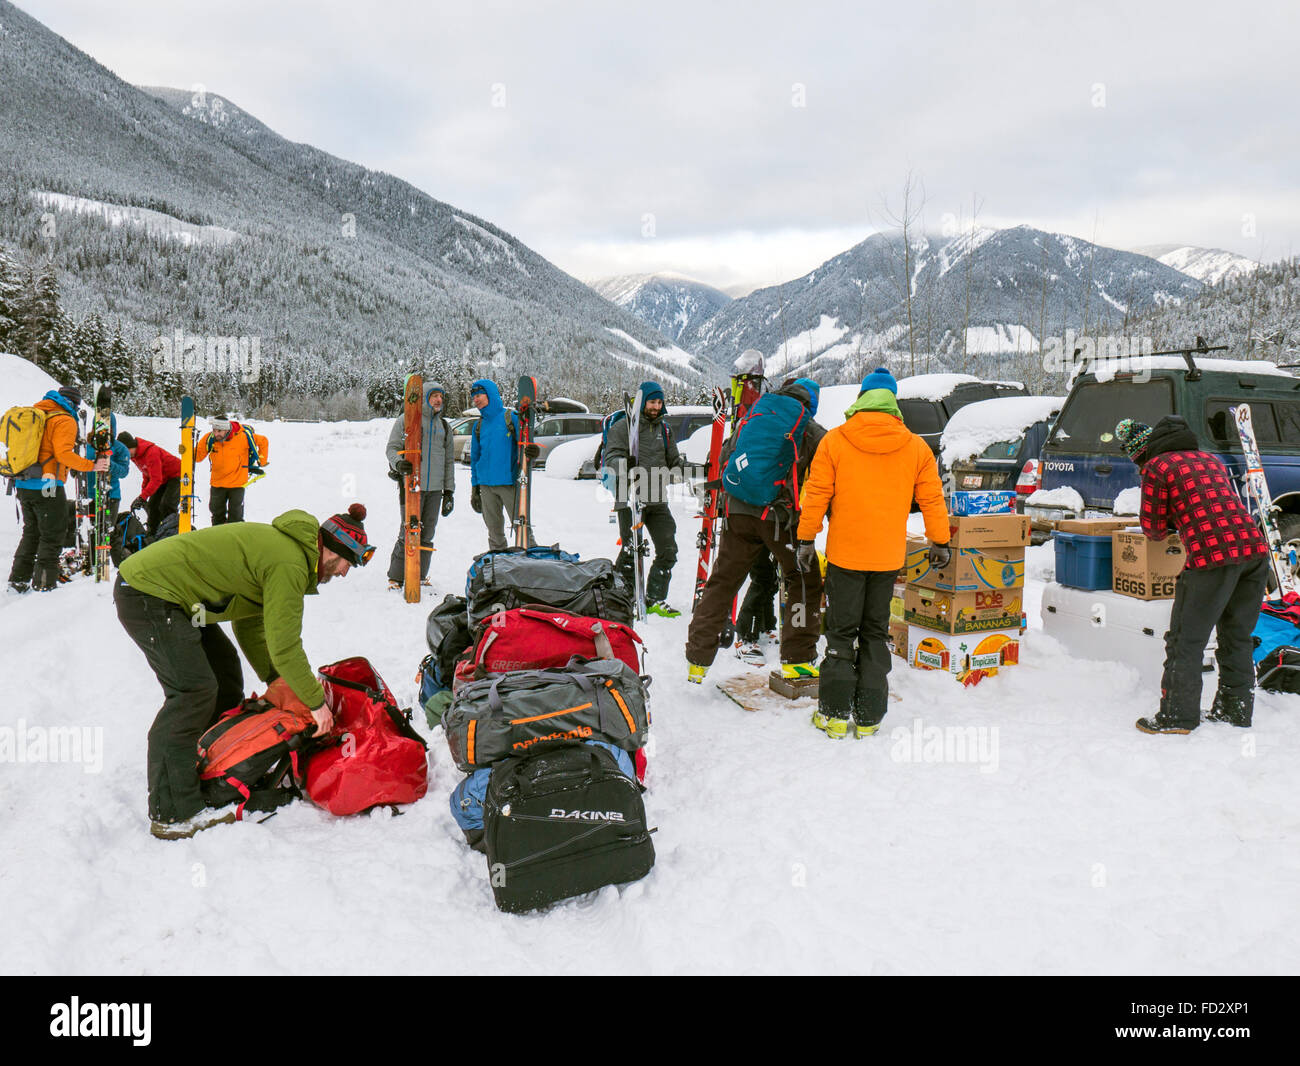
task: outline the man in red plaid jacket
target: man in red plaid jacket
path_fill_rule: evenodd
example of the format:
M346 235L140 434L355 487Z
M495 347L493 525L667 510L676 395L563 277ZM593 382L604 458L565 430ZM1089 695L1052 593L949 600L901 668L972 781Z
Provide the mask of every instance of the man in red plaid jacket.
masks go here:
M1172 529L1179 533L1187 558L1176 584L1166 648L1160 708L1155 717L1138 719L1136 728L1148 733L1188 733L1199 724L1203 654L1212 630L1217 629L1218 690L1207 719L1245 727L1252 723L1254 683L1253 632L1267 586L1268 544L1237 492L1229 473L1216 457L1199 449L1195 435L1182 417L1171 414L1152 427L1126 418L1118 424L1115 435L1142 473L1141 529L1149 539L1164 540Z

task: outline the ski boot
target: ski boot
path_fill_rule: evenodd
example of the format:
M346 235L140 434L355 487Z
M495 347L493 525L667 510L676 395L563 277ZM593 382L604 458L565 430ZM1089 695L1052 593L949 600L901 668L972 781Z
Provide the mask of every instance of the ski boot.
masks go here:
M668 605L666 601L653 601L647 604L647 613L651 615L655 615L667 618L675 618L680 617L681 612Z
M766 662L765 653L757 641L751 642L737 642L735 655L744 663L754 666L763 666Z
M1216 692L1211 709L1205 715L1205 721L1223 722L1236 727L1248 728L1252 725L1253 711L1253 691L1242 694L1232 694L1220 689Z
M403 589L403 583L400 581L389 580L388 585L388 591L397 591Z
M432 588L433 584L431 580L426 578L422 579L420 583L422 587L428 588Z
M827 716L819 709L812 714L811 722L814 727L822 731L831 739L839 740L846 738L850 719Z
M186 839L203 830L219 824L234 823L237 819L236 809L221 810L214 808L206 808L189 818L176 821L151 820L151 834L156 838L164 840Z
M879 729L879 724L866 724L854 723L854 735L855 739L863 739L875 735Z
M814 679L819 678L819 670L815 662L805 662L801 663L781 663L781 677L787 680Z
M8 592L13 595L20 595L25 594L30 591L30 582L19 582L9 581L7 588Z
M1196 727L1179 724L1169 715L1162 710L1153 716L1140 718L1135 724L1137 729L1148 734L1172 734L1187 735Z
M707 673L708 667L691 663L688 662L688 682L699 685L702 684Z

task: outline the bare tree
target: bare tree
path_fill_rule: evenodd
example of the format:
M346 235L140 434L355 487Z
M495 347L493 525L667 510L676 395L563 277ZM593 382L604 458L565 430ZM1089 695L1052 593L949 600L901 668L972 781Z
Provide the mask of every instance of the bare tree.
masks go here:
M896 212L887 201L882 202L881 213L889 228L899 232L901 239L901 249L895 248L892 240L886 240L885 246L896 267L891 273L898 287L900 299L904 306L908 337L910 374L916 374L916 325L914 309L913 264L912 239L917 224L923 214L925 199L924 186L909 169L904 179L901 208Z

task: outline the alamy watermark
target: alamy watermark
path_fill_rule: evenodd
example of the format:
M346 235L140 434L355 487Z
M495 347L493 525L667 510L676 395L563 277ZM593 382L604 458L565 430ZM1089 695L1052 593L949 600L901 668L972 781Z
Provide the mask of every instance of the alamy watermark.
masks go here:
M238 374L246 385L256 382L260 375L260 336L211 336L189 335L179 329L172 335L159 335L151 344L153 370L157 373L168 371L185 374L214 374L227 373Z
M981 773L996 773L999 766L999 731L997 726L928 726L918 717L910 726L897 726L891 732L890 758L896 762L927 763L965 763L978 765Z
M1155 350L1153 338L1146 336L1107 335L1078 337L1073 330L1067 330L1064 337L1052 336L1045 338L1041 351L1043 368L1048 372L1072 375L1080 370L1113 374L1132 374L1135 381L1142 382L1151 379L1151 358Z
M85 773L101 773L103 766L103 728L80 726L29 726L25 719L20 718L15 726L0 726L0 763L68 763L81 764Z

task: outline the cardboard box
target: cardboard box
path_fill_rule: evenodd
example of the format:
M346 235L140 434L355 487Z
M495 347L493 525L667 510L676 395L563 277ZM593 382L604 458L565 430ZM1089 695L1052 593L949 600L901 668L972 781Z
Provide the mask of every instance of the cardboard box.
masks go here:
M989 514L982 515L950 516L950 537L949 546L955 548L1001 549L1022 548L1030 543L1031 520L1029 516L1013 514Z
M991 490L969 491L958 490L953 492L950 503L950 514L954 516L976 516L998 514L1015 514L1017 493L1013 490Z
M890 622L903 622L905 606L906 583L897 580L894 585L893 592L890 603Z
M984 550L969 548L953 549L950 564L941 570L931 568L928 561L928 543L923 540L909 540L905 571L909 584L937 590L957 592L981 590L1016 588L1023 586L1025 577L1024 547L1000 550Z
M1056 531L1066 533L1090 535L1109 535L1115 531L1129 529L1135 524L1132 518L1096 518L1088 519L1064 519L1055 525Z
M1113 574L1113 588L1115 592L1143 600L1166 599L1174 596L1175 581L1185 564L1185 553L1177 533L1171 533L1164 541L1150 541L1140 532L1117 531L1112 534Z
M957 592L934 590L918 586L909 586L906 594L904 620L909 624L951 633L972 633L1020 627L1022 615L1022 588Z
M891 621L889 628L889 635L893 653L903 659L907 659L908 653L908 626L902 622Z
M960 680L967 680L968 675L977 672L984 676L995 675L999 668L1019 664L1021 630L1017 627L977 634L947 634L914 625L908 627L908 663L912 668L941 670L953 674Z

